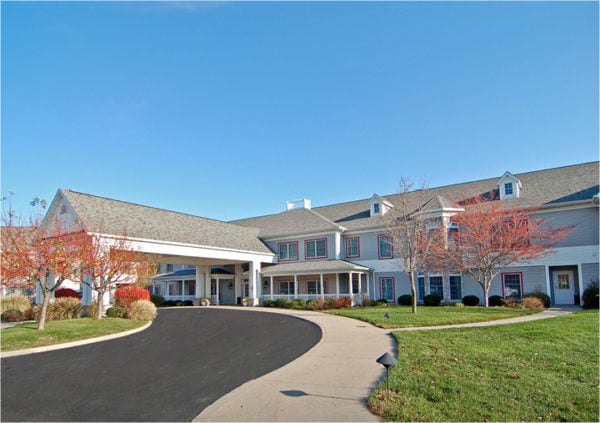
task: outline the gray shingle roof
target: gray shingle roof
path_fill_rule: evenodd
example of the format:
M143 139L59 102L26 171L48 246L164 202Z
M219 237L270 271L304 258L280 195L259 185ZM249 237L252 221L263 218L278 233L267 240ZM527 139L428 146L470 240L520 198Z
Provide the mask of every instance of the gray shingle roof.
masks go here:
M119 235L125 231L129 237L188 244L198 246L213 247L231 250L273 254L268 248L258 237L259 229L247 227L191 215L91 195L68 190L58 190L73 208L88 231L97 231L110 234Z
M505 200L508 205L516 207L528 207L564 204L574 201L589 200L599 191L599 161L524 173L515 175L523 183L520 198ZM314 208L310 210L324 219L314 220L310 226L302 219L295 219L291 213L295 211L237 221L236 224L261 227L261 235L298 234L311 230L314 232L325 231L333 228L332 224L338 224L349 230L357 230L382 227L379 217L370 217L369 208L370 197L365 199ZM429 201L438 202L447 206L453 206L478 195L484 195L492 197L499 195L497 183L502 175L488 179L414 191L407 193L381 196L397 207L405 196L409 210L415 211Z
M369 268L346 261L342 260L323 260L321 261L310 261L287 263L278 264L263 268L261 272L262 276L272 276L298 274L343 273L353 271L360 271L365 272L369 270Z

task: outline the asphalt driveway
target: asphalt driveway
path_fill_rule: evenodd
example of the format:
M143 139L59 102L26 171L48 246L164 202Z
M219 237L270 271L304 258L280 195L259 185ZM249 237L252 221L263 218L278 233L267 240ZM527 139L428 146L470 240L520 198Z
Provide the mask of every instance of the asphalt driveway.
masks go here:
M317 325L291 316L269 313L248 313L241 310L226 310L214 308L159 309L159 315L150 328L142 332L126 337L79 347L3 359L1 365L1 416L3 421L190 421L202 410L219 398L242 384L272 371L288 363L312 348L321 339L321 331Z

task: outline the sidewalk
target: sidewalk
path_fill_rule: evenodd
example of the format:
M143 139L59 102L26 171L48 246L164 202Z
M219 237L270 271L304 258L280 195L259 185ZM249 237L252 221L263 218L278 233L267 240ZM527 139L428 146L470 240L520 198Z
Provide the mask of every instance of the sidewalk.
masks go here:
M270 312L283 313L311 321L319 325L323 334L320 342L300 358L260 378L248 382L221 398L201 412L193 421L262 421L266 422L283 421L345 421L378 422L378 418L369 412L366 406L366 398L385 374L384 368L375 360L387 351L395 356L393 338L383 330L360 321L319 312L258 308L248 308L248 312Z
M321 327L323 334L322 340L306 354L285 366L260 378L248 382L221 398L201 412L194 420L211 422L260 421L268 422L281 421L319 421L326 422L349 421L381 421L369 412L366 405L366 398L385 374L383 367L374 361L386 351L395 355L395 345L390 333L396 331L435 330L453 328L502 325L550 318L571 313L581 307L556 307L528 316L477 323L442 326L383 330L360 321L323 313L293 310L259 308L246 310L256 312L272 312L283 313L312 321Z

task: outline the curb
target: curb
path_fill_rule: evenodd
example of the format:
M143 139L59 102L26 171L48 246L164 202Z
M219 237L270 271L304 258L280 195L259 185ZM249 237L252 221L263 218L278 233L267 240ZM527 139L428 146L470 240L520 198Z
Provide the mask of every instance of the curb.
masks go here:
M81 346L85 345L119 338L131 335L142 331L148 328L152 324L152 320L146 324L138 328L123 332L116 333L93 338L52 345L12 351L0 352L0 359L12 357L32 354Z

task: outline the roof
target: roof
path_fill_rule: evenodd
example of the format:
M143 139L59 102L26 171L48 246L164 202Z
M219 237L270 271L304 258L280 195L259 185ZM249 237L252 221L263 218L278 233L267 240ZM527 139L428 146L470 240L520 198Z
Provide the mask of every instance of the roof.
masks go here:
M365 272L371 270L367 267L363 266L343 260L326 260L312 261L308 261L277 264L272 266L264 267L261 271L262 276L273 276L297 274L307 274L333 273L360 272Z
M530 207L564 205L577 201L590 200L599 192L599 163L598 161L513 175L521 181L522 187L519 198L502 200L511 207L525 208ZM306 219L296 219L291 213L296 211L282 213L237 221L233 222L242 225L261 227L261 237L283 234L289 235L305 233L309 230L316 232L331 230L338 224L338 230L367 230L373 228L380 228L382 224L379 217L370 217L369 208L370 197L365 199L313 208L311 211L322 218L312 220L308 226ZM496 199L499 195L497 183L503 175L482 180L412 191L407 193L380 196L396 207L406 200L408 210L415 212L429 202L428 207L443 206L442 208L455 208L469 199L481 195Z
M171 280L194 279L196 276L196 268L189 268L172 272L160 274L152 278L154 280ZM211 269L211 275L233 275L233 273L221 267L217 267L213 266Z
M145 206L91 195L68 190L59 190L59 194L71 205L86 230L90 232L98 232L114 235L121 235L125 232L129 237L143 239L164 241L231 250L254 252L268 254L274 254L258 237L259 229L224 222L172 211Z

